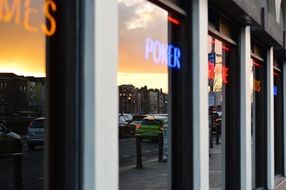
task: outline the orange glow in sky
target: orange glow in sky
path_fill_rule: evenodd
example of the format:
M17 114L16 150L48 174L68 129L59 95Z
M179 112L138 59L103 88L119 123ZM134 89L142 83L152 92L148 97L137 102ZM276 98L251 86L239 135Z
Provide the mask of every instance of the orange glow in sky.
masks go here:
M27 30L20 24L15 24L13 16L13 21L7 22L0 21L0 43L0 72L7 72L14 73L18 75L30 76L43 77L45 76L45 34L41 32L32 32ZM29 21L29 26L40 26L44 20L44 11L38 11L36 15L31 15ZM42 10L44 0L35 0L31 2L30 6L37 10ZM10 7L14 1L12 0L8 0ZM22 15L20 17L22 20L24 17L24 11L21 11ZM21 10L24 9L22 4Z

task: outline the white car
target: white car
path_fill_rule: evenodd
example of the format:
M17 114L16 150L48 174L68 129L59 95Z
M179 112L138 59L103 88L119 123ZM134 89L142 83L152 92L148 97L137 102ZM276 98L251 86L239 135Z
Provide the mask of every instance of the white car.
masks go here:
M44 144L44 135L45 131L44 126L45 118L44 117L33 119L28 128L27 137L27 144L29 149L31 150L35 149L36 146L40 146Z

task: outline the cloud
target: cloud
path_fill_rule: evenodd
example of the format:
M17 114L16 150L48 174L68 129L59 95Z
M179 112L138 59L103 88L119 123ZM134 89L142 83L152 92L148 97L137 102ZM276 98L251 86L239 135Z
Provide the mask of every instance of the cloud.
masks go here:
M158 28L162 22L162 19L166 20L166 18L167 12L155 5L151 3L144 0L119 0L119 5L118 3L119 11L119 31L139 29L145 28L154 27Z
M155 40L159 40L163 43L167 43L168 39L168 34L167 36L168 28L167 13L166 11L151 3L146 1L137 0L133 1L125 0L120 0L119 3L119 68L119 72L140 73L144 72L147 73L166 73L167 69L166 65L154 65L151 61L147 62L145 60L145 46L146 38L149 37Z

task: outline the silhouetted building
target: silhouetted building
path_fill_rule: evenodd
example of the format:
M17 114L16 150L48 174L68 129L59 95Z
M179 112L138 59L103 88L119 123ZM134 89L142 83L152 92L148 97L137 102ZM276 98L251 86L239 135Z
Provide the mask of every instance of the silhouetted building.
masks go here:
M12 73L0 73L0 112L1 116L11 115L12 114L18 111L22 111L27 110L27 80L26 78L22 76L18 76Z
M149 89L145 86L139 89L134 87L133 85L120 85L119 88L119 113L143 114L150 114L167 113L167 94L163 94L162 89Z
M27 82L27 104L28 108L27 110L36 114L40 116L43 116L45 112L45 86L46 88L45 82L45 78L39 78L31 77L27 77L28 81Z
M45 78L41 78L29 77L19 76L13 73L0 73L0 116L9 116L17 114L25 113L25 114L29 113L32 115L39 116L44 114L45 106Z

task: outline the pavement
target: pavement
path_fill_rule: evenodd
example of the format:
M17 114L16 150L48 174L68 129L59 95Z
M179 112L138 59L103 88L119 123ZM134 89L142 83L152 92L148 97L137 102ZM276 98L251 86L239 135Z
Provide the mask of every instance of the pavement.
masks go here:
M154 157L147 160L143 160L143 169L136 169L135 161L133 164L123 166L119 168L120 173L119 184L119 190L166 190L168 186L167 180L168 176L167 165L169 164L166 162L158 162L158 159L155 154ZM211 155L210 160L210 176L209 174L210 182L210 190L216 190L221 189L221 144L218 145L214 144L214 147L210 151Z
M130 167L124 167L120 168L120 190L163 190L167 189L167 162L158 162L157 159L154 159L143 162L143 169L137 169L136 170L135 165Z

